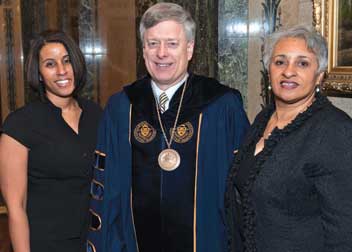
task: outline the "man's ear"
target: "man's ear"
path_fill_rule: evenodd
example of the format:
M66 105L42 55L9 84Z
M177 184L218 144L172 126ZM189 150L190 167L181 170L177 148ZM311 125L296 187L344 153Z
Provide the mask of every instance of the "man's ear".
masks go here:
M187 48L188 60L192 60L191 59L193 55L194 49L194 40L190 40L192 41L187 42Z

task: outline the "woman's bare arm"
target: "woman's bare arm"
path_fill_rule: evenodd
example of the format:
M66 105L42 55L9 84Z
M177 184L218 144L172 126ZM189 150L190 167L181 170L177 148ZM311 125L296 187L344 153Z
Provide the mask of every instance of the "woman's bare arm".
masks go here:
M27 173L28 149L13 138L3 133L0 137L0 188L8 209L9 225L10 236L14 252L30 252L29 235L29 229L28 220L26 212L27 182Z

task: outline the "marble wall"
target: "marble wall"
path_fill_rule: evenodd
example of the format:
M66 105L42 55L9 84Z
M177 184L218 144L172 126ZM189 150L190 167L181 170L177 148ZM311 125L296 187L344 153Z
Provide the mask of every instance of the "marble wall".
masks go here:
M217 78L224 84L237 89L241 92L244 99L244 104L247 108L248 100L248 92L247 88L248 78L248 6L248 0L219 0L218 21L218 66L219 70Z
M78 21L78 36L77 40L86 60L87 68L87 82L85 87L83 91L83 95L88 98L93 99L100 103L101 99L99 91L100 89L99 79L100 69L100 57L96 54L97 48L100 48L100 38L98 37L97 24L98 15L97 0L82 0L77 10L79 14Z

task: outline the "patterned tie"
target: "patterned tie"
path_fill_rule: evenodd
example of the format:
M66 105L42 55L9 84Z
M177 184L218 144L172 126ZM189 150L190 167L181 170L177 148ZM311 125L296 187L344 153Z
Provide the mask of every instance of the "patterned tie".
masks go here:
M169 100L165 92L164 92L160 94L159 99L159 104L160 112L163 113L164 113L166 109L165 105L166 107L166 102Z

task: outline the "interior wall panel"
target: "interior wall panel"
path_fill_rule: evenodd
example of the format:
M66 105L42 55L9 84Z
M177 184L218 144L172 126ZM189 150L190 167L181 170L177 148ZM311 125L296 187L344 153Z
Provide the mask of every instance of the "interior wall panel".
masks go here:
M0 66L1 106L1 123L10 112L24 105L23 70L23 61L21 28L20 4L19 0L8 0L1 3L0 8L1 31L0 38Z

